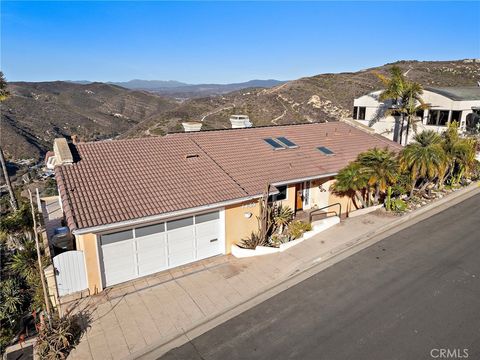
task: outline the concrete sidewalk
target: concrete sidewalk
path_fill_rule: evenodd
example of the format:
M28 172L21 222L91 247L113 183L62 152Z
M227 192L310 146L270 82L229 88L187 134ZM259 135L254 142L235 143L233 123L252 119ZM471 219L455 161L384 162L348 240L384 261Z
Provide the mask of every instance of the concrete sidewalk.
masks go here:
M400 218L377 212L349 219L283 252L259 257L239 259L229 256L220 256L137 280L108 290L98 295L87 298L70 305L75 307L75 311L86 310L92 314L91 326L82 339L79 345L70 354L69 359L111 359L134 358L149 349L155 348L233 309L275 286L318 264L372 236L377 232L386 231L395 224L403 223L421 209ZM447 205L452 199L443 199L437 202ZM459 197L460 194L453 194L447 197Z

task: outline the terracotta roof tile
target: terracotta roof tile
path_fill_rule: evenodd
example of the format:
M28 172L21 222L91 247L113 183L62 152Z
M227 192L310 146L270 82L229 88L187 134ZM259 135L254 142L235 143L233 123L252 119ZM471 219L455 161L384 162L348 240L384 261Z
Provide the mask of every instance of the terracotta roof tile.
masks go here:
M387 147L400 150L401 146L380 136L369 134L344 123L333 122L322 124L310 124L172 134L168 136L126 140L85 143L76 145L80 160L70 165L57 166L55 170L66 218L71 229L78 229L124 221L247 197L261 194L267 182L278 183L301 178L317 176L336 172L356 158L358 153L374 147ZM284 136L298 145L295 149L274 150L262 139ZM325 146L334 151L335 156L325 156L317 150L317 146Z

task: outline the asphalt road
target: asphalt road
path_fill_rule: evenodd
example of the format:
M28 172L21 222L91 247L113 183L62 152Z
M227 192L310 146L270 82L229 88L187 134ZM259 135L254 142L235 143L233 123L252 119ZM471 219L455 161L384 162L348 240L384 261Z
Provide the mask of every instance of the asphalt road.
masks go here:
M215 328L181 347L172 350L163 356L163 360L180 359L285 359L372 360L403 359L407 360L428 359L463 359L480 360L480 194L405 230L401 231L323 271Z

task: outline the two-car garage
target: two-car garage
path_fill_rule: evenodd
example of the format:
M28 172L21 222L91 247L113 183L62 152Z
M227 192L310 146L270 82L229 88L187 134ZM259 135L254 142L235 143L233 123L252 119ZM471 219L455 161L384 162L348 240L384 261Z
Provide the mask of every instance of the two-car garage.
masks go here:
M223 209L170 220L150 225L140 226L130 229L99 235L100 259L103 283L106 287L188 263L224 253L225 248L224 212Z

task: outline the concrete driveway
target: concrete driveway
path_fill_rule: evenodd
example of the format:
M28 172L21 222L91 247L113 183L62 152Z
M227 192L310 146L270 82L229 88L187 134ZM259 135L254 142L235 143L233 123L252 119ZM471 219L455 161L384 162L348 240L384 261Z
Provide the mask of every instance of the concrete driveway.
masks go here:
M283 252L259 257L239 259L229 256L219 256L144 278L111 288L96 296L89 297L67 305L75 311L84 310L91 313L92 321L88 330L77 347L70 355L68 359L121 359L139 351L148 346L161 343L181 334L185 331L222 313L261 293L283 279L287 278L322 257L328 257L333 249L346 244L354 238L395 220L395 218L370 214L359 217L348 219L340 224Z

